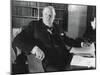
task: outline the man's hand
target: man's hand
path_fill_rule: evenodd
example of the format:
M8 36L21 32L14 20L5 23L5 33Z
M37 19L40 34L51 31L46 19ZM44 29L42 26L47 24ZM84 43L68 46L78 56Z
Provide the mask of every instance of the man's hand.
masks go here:
M36 59L37 58L41 60L43 60L45 56L44 52L38 47L36 46L32 49L31 53L36 55Z
M81 47L89 47L91 44L92 43L86 42L82 42L81 45Z

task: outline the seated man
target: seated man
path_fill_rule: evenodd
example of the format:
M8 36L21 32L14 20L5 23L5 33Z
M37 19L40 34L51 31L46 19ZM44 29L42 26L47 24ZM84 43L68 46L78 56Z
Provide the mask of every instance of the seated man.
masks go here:
M36 22L34 21L30 22L28 26L23 30L22 31L21 33L17 35L13 41L13 46L17 46L25 55L31 54L35 54L36 56L36 58L40 59L42 61L43 67L46 72L53 71L61 71L65 70L65 66L70 64L70 63L72 56L69 51L66 47L65 45L68 44L66 45L73 46L78 46L76 47L80 46L80 43L75 42L74 40L69 38L65 36L61 36L59 32L59 30L56 25L56 24L53 23L53 22L55 18L56 12L55 14L55 10L52 6L48 6L43 9L43 18Z

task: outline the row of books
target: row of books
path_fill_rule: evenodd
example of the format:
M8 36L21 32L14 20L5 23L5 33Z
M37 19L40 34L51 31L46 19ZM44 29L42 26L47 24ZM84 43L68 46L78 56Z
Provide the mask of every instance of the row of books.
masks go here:
M23 16L36 17L38 16L38 12L37 8L32 8L20 7L12 7L12 15L15 16Z
M12 7L12 15L15 16L21 16L25 17L23 16L32 17L39 17L37 16L42 17L42 9L33 8L21 7ZM64 15L64 9L63 12L59 10L56 10L57 14L56 13L56 18L62 18L62 15ZM38 12L39 12L39 13L38 14Z
M36 7L37 6L37 2L25 1L12 1L11 4L12 2L12 6L23 6Z
M18 6L31 7L38 7L43 8L43 7L51 5L52 6L56 9L63 10L65 10L66 9L68 4L64 4L56 3L52 3L40 2L27 1L12 1L12 6Z

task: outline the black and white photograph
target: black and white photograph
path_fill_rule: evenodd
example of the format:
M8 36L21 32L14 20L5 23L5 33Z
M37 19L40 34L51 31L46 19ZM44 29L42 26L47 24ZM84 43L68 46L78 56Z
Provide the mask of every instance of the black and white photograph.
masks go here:
M11 0L11 11L11 38L11 47L10 56L11 56L10 60L11 67L10 65L11 73L12 75L21 74L49 73L54 72L76 71L85 70L95 70L96 68L96 5L89 5L75 4L63 3L47 2L31 1L15 0Z

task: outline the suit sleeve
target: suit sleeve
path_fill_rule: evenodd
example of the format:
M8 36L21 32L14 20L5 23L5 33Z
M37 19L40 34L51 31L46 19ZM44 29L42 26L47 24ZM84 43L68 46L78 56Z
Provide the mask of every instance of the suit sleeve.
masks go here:
M65 44L71 47L81 47L81 44L82 40L80 39L75 39L75 40L71 38L70 38L67 36L65 36L65 33L62 37L63 40Z
M62 36L60 32L59 33L59 28L55 25L57 32L59 36L59 40L60 38L62 40L62 44L69 45L67 46L74 47L81 47L81 44L82 40L81 39L77 39L75 40L71 38L70 38L63 33L65 32L61 32L64 34Z
M15 51L16 54L16 47L17 47L23 52L26 54L30 54L30 52L34 46L35 45L34 42L35 41L33 36L34 30L34 24L36 23L30 22L28 26L24 29L23 28L22 32L17 35L14 39L12 43L12 46Z

